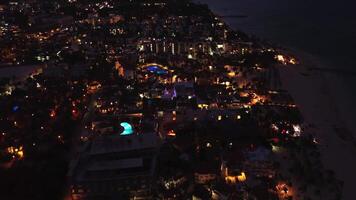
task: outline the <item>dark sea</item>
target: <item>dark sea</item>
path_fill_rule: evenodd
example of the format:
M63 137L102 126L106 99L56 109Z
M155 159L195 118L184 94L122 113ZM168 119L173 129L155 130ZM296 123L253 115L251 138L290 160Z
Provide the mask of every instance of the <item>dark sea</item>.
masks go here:
M243 15L248 17L242 18L225 18L225 20L231 27L284 46L308 53L319 58L330 66L344 72L356 73L356 0L255 0L193 0L197 2L208 4L211 9L220 16L233 15ZM356 94L356 75L350 80L346 80L348 85L352 85Z
M213 12L221 16L235 15L247 17L230 17L223 19L233 28L269 41L302 53L312 57L315 62L327 69L333 69L323 71L336 78L328 81L333 94L336 103L339 107L341 117L355 116L356 110L356 5L356 0L248 0L193 0L196 2L207 4ZM356 126L354 126L355 136L356 138ZM354 125L353 121L348 123ZM356 118L352 117L355 122Z
M325 127L340 126L347 129L353 133L353 138L356 138L356 103L356 0L193 0L196 2L206 3L217 14L221 16L233 15L248 16L237 18L223 18L233 29L237 29L247 33L291 49L295 52L311 57L317 63L318 67L322 67L321 73L325 80L323 85L328 85L327 90L322 92L331 94L325 98L321 98L315 107L326 102L331 102L329 106L317 111L310 108L310 113L320 112L327 119L332 119L323 121L321 126ZM342 200L350 200L355 199L354 192L355 185L354 178L348 178L353 170L348 171L346 166L355 166L353 159L345 161L340 158L341 165L335 164L330 164L337 173L338 177L345 181ZM345 152L353 158L355 152L353 148L343 151L341 146L347 146L346 143L341 143L342 145L333 147L333 151L328 155L326 160L331 163L338 162L332 159L333 152ZM316 96L320 91L315 91L315 94L304 94L306 98L312 99L312 95ZM341 155L335 155L336 158Z

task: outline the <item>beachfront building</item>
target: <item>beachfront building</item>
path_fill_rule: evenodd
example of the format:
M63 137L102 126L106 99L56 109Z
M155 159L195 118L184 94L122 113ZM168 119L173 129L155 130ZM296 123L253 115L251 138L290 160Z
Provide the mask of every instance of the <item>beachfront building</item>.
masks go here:
M71 189L72 199L111 199L119 197L125 198L130 197L137 199L145 199L151 195L151 190L154 184L153 180L156 161L156 154L158 145L158 141L156 133L135 134L125 129L126 133L130 132L131 134L119 134L99 137L93 140L90 145L88 144L86 150L81 153L80 157L73 161L70 170L69 175L71 182Z

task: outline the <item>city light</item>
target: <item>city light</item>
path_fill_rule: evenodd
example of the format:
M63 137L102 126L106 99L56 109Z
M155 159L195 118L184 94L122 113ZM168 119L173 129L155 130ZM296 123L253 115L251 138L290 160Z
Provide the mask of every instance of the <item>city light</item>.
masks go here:
M337 148L349 147L344 141L331 139L339 136L347 140L352 131L345 127L342 120L335 120L335 102L331 101L323 102L323 98L313 98L321 92L328 94L329 88L319 86L333 86L343 89L342 85L336 83L326 84L329 78L324 73L339 73L338 69L325 69L311 59L310 63L299 60L299 53L274 41L267 41L238 29L246 23L226 23L227 18L232 21L243 18L236 10L218 16L205 4L188 0L118 0L80 1L76 0L52 1L43 0L27 1L0 1L0 106L0 174L6 175L3 182L7 184L0 197L32 196L58 199L58 194L65 194L64 199L168 199L285 199L342 198L341 194L352 194L350 183L338 176L340 169L345 169L344 174L353 174L352 163L343 162L352 160L352 155L328 156L325 152L341 153ZM338 163L338 167L324 166L324 159L330 157L327 163ZM347 56L334 56L344 62ZM342 111L337 116L345 121ZM227 5L232 9L234 4L231 0ZM265 4L255 4L261 10ZM291 35L294 41L300 41L295 35ZM341 44L345 43L334 31ZM306 40L311 45L320 43ZM285 15L297 12L281 12ZM295 195L294 184L299 194ZM285 20L291 17L279 17Z
M167 135L170 136L174 136L172 137L176 136L176 134L174 130L170 130Z

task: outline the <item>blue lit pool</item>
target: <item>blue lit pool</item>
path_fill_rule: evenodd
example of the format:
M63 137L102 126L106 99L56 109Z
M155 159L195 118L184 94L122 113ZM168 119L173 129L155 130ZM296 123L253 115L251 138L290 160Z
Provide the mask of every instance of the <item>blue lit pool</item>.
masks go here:
M157 65L149 65L151 66L147 66L147 68L146 68L148 72L153 73L159 75L163 75L168 73L168 71Z
M127 122L123 122L119 124L121 125L119 126L123 127L124 130L122 130L124 131L119 134L121 135L129 135L133 134L133 130L132 126L128 123Z

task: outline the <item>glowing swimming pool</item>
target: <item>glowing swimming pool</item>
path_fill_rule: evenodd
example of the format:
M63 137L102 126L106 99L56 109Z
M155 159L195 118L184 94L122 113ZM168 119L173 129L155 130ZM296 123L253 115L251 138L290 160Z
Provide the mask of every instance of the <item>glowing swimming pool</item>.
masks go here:
M163 66L155 63L151 63L153 64L149 64L142 66L142 67L149 72L157 75L163 75L168 74L168 70Z
M119 126L123 127L124 130L122 130L124 131L119 134L121 135L129 135L133 134L133 130L132 126L128 123L127 122L123 122L119 124L121 125Z

